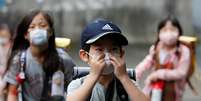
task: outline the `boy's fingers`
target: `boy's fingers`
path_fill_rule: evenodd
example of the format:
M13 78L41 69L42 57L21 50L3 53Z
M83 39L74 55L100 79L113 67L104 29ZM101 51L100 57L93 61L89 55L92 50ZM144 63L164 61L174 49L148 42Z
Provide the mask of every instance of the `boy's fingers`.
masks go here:
M116 62L114 61L116 60L111 60L111 62L114 67L115 68L119 66L120 65Z
M99 61L101 65L105 65L105 61L106 60L102 59Z
M91 62L97 64L100 60L104 60L103 57L103 55L93 55L92 59L91 57Z
M120 66L122 64L122 60L119 58L113 57L113 56L109 59L111 59L112 64L116 66Z
M95 59L96 61L100 61L102 58L103 60L105 55L103 54L99 55L97 55Z

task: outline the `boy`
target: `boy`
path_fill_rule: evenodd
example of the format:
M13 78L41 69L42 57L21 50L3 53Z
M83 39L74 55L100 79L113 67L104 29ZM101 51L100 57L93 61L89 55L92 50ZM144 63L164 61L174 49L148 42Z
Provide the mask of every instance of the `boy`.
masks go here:
M135 101L144 101L148 100L145 95L141 92L135 84L129 77L126 71L126 66L124 56L124 50L122 46L124 46L128 44L128 42L126 38L121 34L121 30L115 25L108 21L102 19L98 19L91 23L87 25L87 26L81 35L81 48L79 52L79 55L82 61L87 62L90 67L90 71L88 75L79 79L73 81L69 84L67 93L67 101L130 101L128 100Z

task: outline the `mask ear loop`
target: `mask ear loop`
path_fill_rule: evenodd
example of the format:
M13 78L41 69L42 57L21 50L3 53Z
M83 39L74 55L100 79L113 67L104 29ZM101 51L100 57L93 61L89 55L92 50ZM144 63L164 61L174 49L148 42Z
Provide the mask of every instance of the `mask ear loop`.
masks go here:
M93 58L88 52L85 52L87 55ZM88 66L89 64L89 62L87 61Z
M84 52L92 58L93 58L95 57L87 52Z

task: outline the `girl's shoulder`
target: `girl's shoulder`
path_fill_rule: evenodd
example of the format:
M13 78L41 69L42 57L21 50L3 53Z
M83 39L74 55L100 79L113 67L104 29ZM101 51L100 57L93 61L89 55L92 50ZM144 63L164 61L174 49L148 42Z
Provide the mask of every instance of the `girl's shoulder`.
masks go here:
M186 54L190 54L190 48L187 46L183 44L180 44L179 49L180 52Z
M55 49L57 50L59 57L65 60L67 59L71 59L71 58L67 52L60 48Z
M59 56L64 62L69 63L71 63L74 67L75 64L73 60L68 53L64 50L60 48L55 49L57 50Z

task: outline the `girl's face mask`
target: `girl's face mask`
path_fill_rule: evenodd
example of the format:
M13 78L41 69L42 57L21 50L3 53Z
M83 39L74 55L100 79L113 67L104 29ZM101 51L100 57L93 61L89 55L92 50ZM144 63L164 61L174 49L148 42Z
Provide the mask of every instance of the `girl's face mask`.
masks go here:
M10 36L11 38L10 34L11 34L7 29L3 29L1 30L0 31L0 45L3 46L7 46L8 45L9 47L10 41Z
M159 35L159 40L164 43L164 44L169 46L174 45L177 43L179 34L178 32L171 31L167 31L165 32L161 32Z
M30 31L29 35L30 39L30 43L36 46L42 46L48 43L48 34L47 30L43 29L35 29L31 31Z
M32 21L29 26L27 30L27 31L29 34L27 39L29 40L30 44L31 44L38 47L42 49L43 49L47 48L43 46L46 46L48 44L48 40L51 35L50 31L48 30L50 29L49 24L47 20L42 13L40 13L36 15L32 20Z

